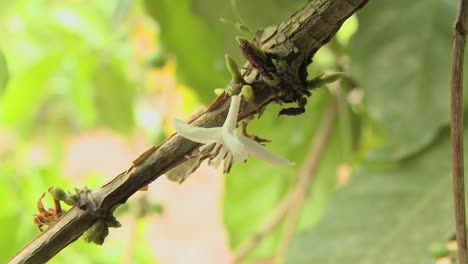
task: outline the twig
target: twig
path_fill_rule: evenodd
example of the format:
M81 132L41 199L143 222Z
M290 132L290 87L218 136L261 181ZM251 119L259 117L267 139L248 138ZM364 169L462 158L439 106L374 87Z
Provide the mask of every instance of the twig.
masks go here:
M453 177L453 186L455 210L456 234L457 239L459 260L461 264L468 264L468 254L466 230L465 202L464 179L463 126L463 73L464 51L468 26L468 0L459 0L458 11L454 26L453 46L452 53L451 84L451 129L452 151Z
M268 220L265 225L239 247L234 256L233 263L240 263L248 254L252 252L263 239L278 225L279 225L286 216L291 217L291 214L299 214L301 210L304 201L310 188L315 171L323 151L326 145L337 114L337 103L334 101L325 114L314 138L303 165L298 174L298 180L295 185L282 201ZM285 229L288 227L287 221Z
M284 102L287 98L291 103L291 95L295 96L304 94L308 91L306 87L306 68L316 51L330 40L338 30L346 19L366 4L368 0L316 0L307 2L304 7L278 26L272 31L258 31L253 38L253 42L266 53L285 62L289 67L284 75L287 80L281 80L281 87L273 87L261 80L258 70L250 65L245 66L246 70L243 74L243 79L252 86L255 92L255 102L245 104L239 115L239 120L257 114L269 104L273 102ZM151 183L164 173L183 162L186 156L200 145L177 135L173 135L159 146L152 148L141 157L136 160L131 168L100 188L87 192L80 200L80 205L72 208L57 221L22 249L17 255L10 259L8 263L44 263L50 259L68 245L80 237L95 221L108 215L120 204L125 203L135 192ZM227 114L228 98L219 98L215 101L216 107L210 107L208 111L197 118L190 124L203 127L221 126Z
M281 240L277 256L275 258L275 263L282 263L284 259L290 243L293 237L306 199L310 189L311 184L321 157L327 143L337 115L337 103L334 101L325 115L324 115L322 123L314 138L314 144L306 156L305 162L300 171L297 186L297 190L294 194L291 204L292 206L288 212L283 232L283 236Z
M235 264L239 263L247 257L263 240L267 235L271 233L274 228L280 224L286 215L291 205L291 201L293 201L294 194L296 188L292 189L275 209L275 210L264 225L250 237L238 247L233 257L232 263Z
M130 221L128 229L129 229L129 232L127 240L128 241L127 246L123 255L122 259L120 263L124 264L128 264L135 263L133 259L135 254L137 244L139 235L138 234L138 223L145 217L147 209L147 202L148 204L147 198L148 200L146 193L140 197L135 205L136 209L134 214Z

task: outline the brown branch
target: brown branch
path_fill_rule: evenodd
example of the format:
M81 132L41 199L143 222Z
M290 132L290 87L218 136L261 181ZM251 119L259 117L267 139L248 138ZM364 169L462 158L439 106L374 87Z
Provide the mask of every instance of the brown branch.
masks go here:
M328 140L337 115L337 103L334 101L325 114L308 152L303 165L298 174L298 179L295 185L282 201L268 220L265 225L239 247L234 256L233 263L240 263L276 226L280 224L285 217L288 216L285 228L284 243L289 244L290 237L295 229L296 224L306 197L310 189L311 185L316 169ZM284 251L287 247L283 246L284 250L279 251ZM290 230L292 226L292 231Z
M454 26L453 46L452 53L451 84L451 129L452 151L453 179L453 189L455 209L456 235L457 239L459 260L461 264L468 264L468 254L466 230L465 202L464 179L463 127L463 73L464 51L468 26L468 0L459 0L458 11Z
M362 7L369 0L316 0L307 2L303 8L272 30L260 30L254 36L253 42L268 55L284 61L289 66L278 88L270 86L260 78L258 70L248 65L243 74L244 79L252 86L255 92L255 100L251 103L245 103L239 115L239 119L243 119L259 112L272 102L293 102L299 100L298 96L307 95L306 81L307 73L306 68L316 51L330 40L338 30L346 19ZM100 188L92 190L84 195L80 196L80 205L73 208L65 214L61 218L22 249L17 255L10 259L8 263L43 263L50 259L68 245L77 239L98 219L108 216L118 205L123 203L136 192L185 160L185 156L200 145L177 135L173 135L158 147L154 147L137 160L131 168ZM192 124L203 127L210 127L219 126L223 123L227 113L227 98L221 96L207 111L194 120Z

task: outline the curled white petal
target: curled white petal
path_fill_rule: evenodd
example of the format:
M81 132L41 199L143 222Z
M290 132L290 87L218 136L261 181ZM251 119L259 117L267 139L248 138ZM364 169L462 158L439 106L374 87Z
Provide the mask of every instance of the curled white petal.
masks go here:
M271 163L275 165L284 166L288 166L295 165L295 163L289 161L273 153L263 146L255 141L247 137L241 135L237 138L244 144L245 150L246 148L247 153L261 160Z
M222 127L206 128L192 126L180 120L175 119L174 122L174 127L177 133L186 138L192 141L204 144L209 144L214 143L221 138L222 131Z
M243 144L238 139L237 135L229 133L229 131L223 129L222 134L222 139L223 143L231 152L233 156L234 162L243 161L247 159L248 155Z
M217 155L210 161L210 165L211 165L216 168L218 168L224 158L228 152L229 151L226 147L222 147Z
M238 114L241 101L241 96L236 95L238 96L231 96L231 98L230 107L225 121L222 127L231 133L236 129Z

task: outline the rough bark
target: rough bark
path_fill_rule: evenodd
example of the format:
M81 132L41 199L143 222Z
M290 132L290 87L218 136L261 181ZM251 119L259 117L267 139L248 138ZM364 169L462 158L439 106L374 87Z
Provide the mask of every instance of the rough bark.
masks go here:
M306 82L307 75L306 68L310 63L316 51L332 38L345 20L366 4L368 0L314 0L306 3L304 7L279 25L257 31L252 41L265 52L269 59L273 58L285 61L288 67L277 86L273 87L261 80L262 71L248 63L242 77L253 87L255 93L255 100L251 103L244 103L238 119L243 119L261 112L271 102L296 102L300 103L311 94ZM110 214L117 205L122 204L137 191L151 183L164 173L184 161L186 156L200 145L177 135L173 135L158 147L154 147L143 154L134 162L130 169L120 174L110 182L99 188L92 190L81 197L80 206L75 206L56 222L27 245L15 256L8 263L43 263L50 259L68 245L80 237L97 219L104 218ZM195 119L192 124L203 127L212 127L222 125L228 110L227 96L220 96L215 101L206 111Z

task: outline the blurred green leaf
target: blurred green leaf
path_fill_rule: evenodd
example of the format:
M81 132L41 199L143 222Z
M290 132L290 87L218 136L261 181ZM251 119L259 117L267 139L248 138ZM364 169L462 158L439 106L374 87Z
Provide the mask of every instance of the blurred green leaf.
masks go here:
M312 97L308 105L306 113L300 116L288 117L278 117L279 106L269 110L258 120L254 120L249 127L249 133L273 140L266 146L273 151L286 157L290 160L297 163L295 167L279 168L252 158L245 164L236 164L230 174L226 176L226 188L224 200L224 220L230 236L231 247L235 248L262 226L296 178L297 173L301 166L322 118L323 114L329 107L331 97L321 94ZM348 142L344 142L340 136L342 127L336 125L328 143L315 176L310 195L305 206L300 224L301 228L310 226L317 220L326 202L335 188L337 166L348 158L342 150ZM273 256L279 237L279 228L275 232L269 235L259 246L251 256L256 258Z
M179 79L193 87L200 96L203 102L208 103L214 99L213 89L220 87L224 87L229 79L224 64L224 53L221 49L219 42L219 36L209 28L201 18L193 14L191 9L192 1L188 0L182 0L177 2L177 4L170 0L152 1L146 0L145 4L148 12L154 19L160 23L161 29L161 37L167 49L175 52L177 63L177 74Z
M456 2L452 1L423 0L411 1L397 0L399 1L379 1L371 2L358 14L360 27L350 42L350 54L352 58L352 73L365 90L365 97L369 113L383 129L386 142L381 148L369 154L369 158L376 159L399 159L419 151L433 140L440 128L448 124L449 116L449 87L450 53L452 40L451 19L456 13Z
M70 5L70 3L62 6L54 6L50 11L50 16L48 19L48 23L50 23L50 27L54 29L54 33L58 35L62 41L81 42L93 47L102 47L105 43L109 45L106 41L110 40L111 34L109 21L105 19L103 12L99 12L95 9L91 9L81 4Z
M125 76L125 74L118 63L107 61L102 61L97 67L93 77L97 108L100 119L103 123L116 130L123 133L130 133L134 126L134 93L133 88L129 83Z
M301 7L307 1L303 0L260 0L256 1L238 0L226 0L222 1L210 0L193 1L193 12L205 21L211 32L215 32L220 36L218 45L222 45L222 51L230 55L242 65L245 60L242 56L239 49L238 44L235 40L235 36L242 35L235 27L230 24L220 22L220 18L227 19L235 23L244 23L253 31L273 25L277 24L285 20ZM229 81L226 78L225 82Z
M118 0L113 13L112 17L112 21L111 25L113 30L116 30L119 25L123 23L125 18L127 17L134 3L134 0Z
M384 169L373 169L365 166L356 172L349 185L337 193L326 210L323 217L317 225L297 236L294 240L286 263L300 264L304 263L347 263L351 264L390 263L410 264L417 263L433 263L434 261L427 250L433 242L445 241L454 233L450 160L450 147L447 130L440 141L416 158L403 161L392 168Z
M77 119L79 120L82 127L91 127L97 120L97 109L98 107L94 101L94 93L92 83L92 77L97 68L99 58L92 54L83 52L77 55L72 58L73 69L71 89L69 89L71 100L72 100L77 111Z
M25 121L29 120L36 115L40 105L47 94L50 90L48 84L51 79L54 75L63 59L63 53L59 53L46 56L29 66L24 72L12 75L10 81L4 94L0 99L0 120L7 124L7 125L16 126Z
M8 81L8 71L7 62L5 57L3 53L0 50L0 96L2 96L3 92Z

